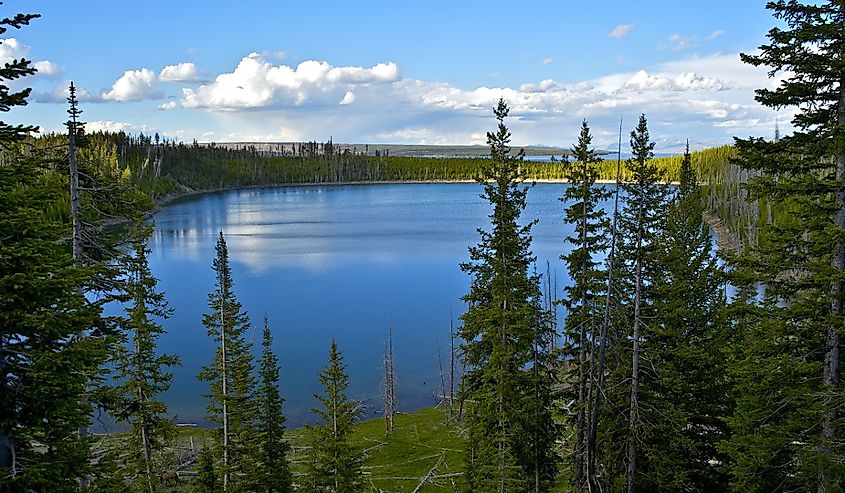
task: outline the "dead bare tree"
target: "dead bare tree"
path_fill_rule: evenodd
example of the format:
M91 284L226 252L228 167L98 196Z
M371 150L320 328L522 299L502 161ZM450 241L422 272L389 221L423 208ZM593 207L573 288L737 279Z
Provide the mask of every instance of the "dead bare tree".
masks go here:
M391 318L389 325L387 338L384 351L383 399L384 409L385 433L391 432L394 428L394 420L397 410L396 389L397 381L396 383L395 361L393 343L393 322Z
M598 360L593 369L593 379L594 383L592 387L590 428L587 442L588 468L587 475L588 487L591 492L599 491L599 487L596 466L596 451L598 423L600 412L604 378L604 372L607 342L607 334L609 326L612 301L612 293L613 277L617 239L617 227L620 181L621 181L621 150L623 117L620 117L620 122L618 138L617 169L614 196L614 205L612 221L610 246L607 263L607 272L606 295L604 313L599 335L598 346Z

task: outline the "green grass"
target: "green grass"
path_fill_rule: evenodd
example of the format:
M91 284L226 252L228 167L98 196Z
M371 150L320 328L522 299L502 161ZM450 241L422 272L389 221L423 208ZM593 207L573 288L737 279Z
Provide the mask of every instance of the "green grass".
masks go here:
M365 451L364 472L366 482L372 492L384 491L393 493L412 492L432 468L437 467L433 474L440 477L423 485L419 492L438 492L457 491L462 483L463 457L463 441L452 424L447 425L445 410L428 408L411 413L403 413L396 416L394 430L386 435L383 419L379 418L361 422L355 428L351 441L353 445ZM302 430L295 430L290 433L295 450L291 458L294 475L302 474L302 460L305 453ZM449 474L458 475L442 477Z
M409 413L403 413L396 416L394 430L389 434L385 434L384 420L378 418L357 423L350 442L365 454L363 470L368 492L388 492L392 493L413 492L423 478L437 465L433 475L438 477L422 486L418 492L449 492L458 490L462 484L463 456L463 440L458 434L455 426L446 422L446 412L440 409L429 408ZM190 451L191 439L196 450L211 439L211 429L178 427L174 447L166 452L161 464L172 464L174 456ZM304 429L293 429L286 434L293 448L290 458L295 483L304 472L304 459L307 452ZM107 449L125 451L126 433L115 433L98 437L94 446L95 450ZM191 477L182 477L179 486L159 486L159 491L167 493L181 493L191 491ZM194 467L188 466L184 471L193 471Z

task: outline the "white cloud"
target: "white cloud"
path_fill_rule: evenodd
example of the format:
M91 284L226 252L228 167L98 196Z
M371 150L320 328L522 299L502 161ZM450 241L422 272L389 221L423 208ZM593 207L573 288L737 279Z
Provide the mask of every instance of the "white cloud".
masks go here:
M28 57L30 52L30 47L25 45L15 38L0 39L0 64L10 63L14 60ZM60 76L62 72L62 67L51 61L44 60L40 61L36 61L31 65L37 70L36 77L53 78Z
M161 71L158 77L161 82L192 82L197 80L199 76L197 68L195 64L187 62L165 66Z
M705 145L728 143L733 135L766 134L767 125L774 128L775 113L754 103L752 89L773 84L764 69L743 65L736 53L681 58L636 70L624 70L591 80L561 81L548 78L511 87L461 87L443 82L402 79L396 63L382 63L367 67L336 67L325 61L309 60L294 66L283 65L255 52L241 59L232 71L217 75L211 82L183 89L181 100L159 101L158 109L198 108L210 111L201 128L184 131L180 138L220 141L256 141L323 140L333 136L337 142L394 142L444 144L484 143L484 131L491 127L492 109L501 96L511 107L510 125L515 145L542 144L567 146L574 140L581 118L589 119L597 147L615 147L619 118L623 114L631 118L643 112L649 117L653 137L659 142L676 143L692 135ZM159 77L145 69L127 72L107 94L115 100L135 100L153 97ZM255 118L254 110L261 110L261 118ZM171 77L162 70L161 79Z
M29 46L24 45L15 38L7 38L5 39L0 39L0 62L5 63L17 59L23 58L28 56L30 50Z
M230 110L261 107L277 103L302 105L306 103L340 99L340 95L357 87L391 83L399 80L399 72L396 63L379 63L369 68L357 67L335 67L324 61L306 60L294 68L284 65L273 65L258 53L252 53L242 59L233 72L218 75L212 83L203 85L195 89L183 88L182 106L190 108L206 108L225 111Z
M551 79L546 79L538 83L528 83L520 85L520 92L527 93L538 93L552 91L558 91L565 90L565 87L561 84Z
M668 91L699 91L703 90L718 91L722 91L730 89L730 84L716 78L704 77L691 72L687 72L674 75L652 75L644 70L640 70L624 83L618 90L625 91L631 90L636 91L665 90Z
M118 122L107 120L100 120L96 121L87 122L85 126L87 132L96 132L100 131L107 132L118 132L122 131L127 132L136 130L138 127L132 124L124 122Z
M676 33L669 36L666 42L661 42L656 46L660 49L669 49L673 51L682 51L690 48L697 47L700 41L711 41L718 38L724 34L723 30L718 29L713 31L708 35L703 37L698 35L684 36Z
M55 63L48 61L38 61L34 63L34 67L37 71L36 75L49 78L54 78L60 76L63 72L62 67Z
M691 37L685 37L678 34L673 34L668 38L669 44L661 47L667 47L674 51L678 51L683 50L689 47L691 42L695 38Z
M138 101L146 98L158 96L153 91L157 78L155 73L145 67L139 70L128 70L115 82L110 90L102 93L103 100L110 100L122 102L133 101Z
M706 39L708 40L712 40L717 38L723 35L724 31L720 29L718 29L713 31L710 35L708 35Z
M633 30L634 26L633 24L619 24L612 30L608 33L608 37L615 39L621 39L629 35L632 30Z
M66 81L57 85L49 92L34 92L32 99L34 102L47 103L56 103L65 104L69 95L69 89L70 81ZM103 102L100 96L89 91L84 88L76 85L76 95L79 102Z
M542 60L542 64L545 65L550 65L554 63L554 59L552 58L546 58Z

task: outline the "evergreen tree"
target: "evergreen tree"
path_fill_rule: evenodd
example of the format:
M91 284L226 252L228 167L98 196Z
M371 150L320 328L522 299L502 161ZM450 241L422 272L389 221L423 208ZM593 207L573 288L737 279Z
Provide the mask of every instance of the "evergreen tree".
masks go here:
M759 224L757 242L734 263L735 285L758 285L760 292L752 289L745 300L749 306L737 309L738 319L748 334L735 346L737 353L731 360L731 373L737 384L737 407L731 421L732 437L725 449L731 454L733 487L747 491L790 490L840 491L845 485L845 477L842 408L845 402L841 386L840 339L845 320L842 303L845 284L845 66L845 3L835 0L817 2L779 1L766 4L781 25L768 31L768 40L755 55L742 54L743 61L785 76L777 88L756 90L756 100L769 108L797 107L792 123L796 131L773 142L760 139L736 139L739 165L759 176L749 183L750 198L769 202L779 213L777 220Z
M678 491L690 488L695 491L724 491L728 488L725 467L728 458L717 450L717 445L727 437L726 417L730 406L730 390L726 381L723 347L727 339L724 329L724 277L712 248L710 229L703 219L703 202L687 148L682 161L678 193L668 209L667 222L657 241L658 268L652 287L655 318L648 321L647 365L641 385L642 408L640 412L643 422L637 476L639 489L647 491Z
M130 443L131 477L139 477L139 489L153 493L156 489L158 468L154 459L154 453L160 453L174 431L173 421L167 417L167 407L158 397L169 389L172 375L166 372L167 367L181 364L177 356L157 353L157 339L165 331L154 319L167 319L172 313L162 293L156 290L157 281L150 271L147 261L149 250L139 238L134 245L135 256L128 261L126 281L126 316L123 320L123 328L129 338L116 345L114 358L115 378L122 383L117 389L119 406L113 413L118 420L128 421L132 428Z
M257 443L259 450L259 466L260 476L257 482L261 490L268 493L291 492L291 475L287 457L290 446L284 438L285 430L285 418L282 411L283 400L279 391L279 366L277 358L272 349L273 340L268 319L265 313L262 341L262 354L258 369L260 381L257 397Z
M80 327L104 329L100 303L90 302L82 293L91 288L94 276L93 268L75 267L72 257L63 245L67 231L64 223L52 219L42 212L65 190L59 183L42 180L39 163L22 159L0 166L0 224L5 240L0 243L0 460L4 468L0 479L0 491L66 491L75 489L88 472L89 441L77 439L77 431L88 426L91 407L85 403L90 381L106 358L105 341L98 332L84 339L77 337Z
M460 266L473 277L470 292L463 298L468 304L460 331L467 370L462 381L463 400L467 403L466 422L468 437L466 449L466 477L469 491L524 491L533 486L543 492L553 480L556 472L554 456L549 447L549 441L531 441L529 431L544 427L552 434L550 407L538 413L531 412L531 400L538 382L531 382L532 371L526 369L536 357L537 342L551 339L537 332L549 330L550 324L538 323L539 276L529 274L529 268L534 259L530 251L532 222L520 226L519 217L525 206L527 187L522 186L523 177L521 166L523 151L511 156L509 144L511 135L504 123L509 111L504 101L500 100L494 112L498 122L498 130L487 134L492 159L485 164L477 181L485 187L482 196L492 204L492 232L479 229L480 243L469 249L471 261Z
M643 346L644 341L651 341L651 321L655 317L653 285L658 274L659 257L657 248L659 235L665 227L669 190L663 182L661 172L652 161L654 144L650 139L645 116L641 115L636 128L630 134L632 158L625 162L632 179L623 186L625 203L619 217L619 256L621 271L617 288L621 296L621 311L617 314L615 339L616 363L613 378L617 384L614 396L609 396L617 409L624 410L625 423L618 422L611 427L606 453L608 467L607 478L613 485L612 489L626 489L630 493L634 491L638 480L637 461L639 457L638 444L642 442L645 422L641 414L640 382L646 375L641 374L640 362L644 354L652 349ZM624 458L611 456L616 448L612 442L625 442ZM627 383L627 398L622 397L623 382Z
M327 367L320 373L319 377L323 390L323 395L314 395L322 406L311 410L319 418L319 424L308 428L308 438L311 447L306 464L305 490L312 493L350 493L362 491L363 485L361 466L363 459L361 453L349 444L349 437L356 419L361 416L362 410L359 402L348 400L346 394L348 381L341 355L334 340L332 340Z
M587 489L588 456L591 448L588 443L590 426L592 394L596 392L598 371L595 367L595 343L598 339L596 330L601 322L602 307L600 298L604 290L604 274L597 259L607 248L606 232L609 228L609 222L600 203L609 197L609 193L605 188L594 185L599 176L598 164L600 160L591 145L592 138L587 122L583 120L578 142L571 151L574 161L569 164L566 177L569 183L561 200L566 203L565 222L573 226L573 235L565 238L572 246L570 253L560 258L566 262L572 284L566 288L568 296L564 301L567 311L564 333L567 341L565 348L572 364L568 372L573 374L567 381L575 382L574 386L575 438L572 453L574 489L579 492Z
M0 145L4 158L0 170L0 227L4 233L0 246L0 467L0 491L68 491L76 489L89 472L89 441L77 437L77 430L86 428L91 408L85 403L90 383L106 356L104 332L107 328L101 316L101 302L89 300L82 293L93 288L96 269L75 266L64 244L67 238L66 226L59 217L46 213L67 190L45 175L46 163L35 153L17 153L14 143L23 139L37 127L0 122ZM15 107L25 105L31 89L13 92L8 82L36 73L29 60L17 59L0 66L0 111L6 112ZM10 28L20 29L39 15L19 14L0 20L0 35ZM76 336L81 328L92 329L91 337L83 339Z
M210 383L211 389L207 396L211 401L208 407L210 421L220 424L222 428L217 445L222 461L222 485L224 492L249 490L255 478L251 450L254 445L255 435L254 419L255 411L253 363L250 344L244 336L250 325L249 320L234 292L227 246L221 231L215 249L216 255L212 265L216 275L215 289L208 296L209 313L203 315L203 322L210 336L219 344L212 362L201 371L199 378Z
M219 493L221 486L218 479L218 475L214 467L214 454L209 446L204 446L200 451L197 460L197 476L192 483L192 491L196 493Z

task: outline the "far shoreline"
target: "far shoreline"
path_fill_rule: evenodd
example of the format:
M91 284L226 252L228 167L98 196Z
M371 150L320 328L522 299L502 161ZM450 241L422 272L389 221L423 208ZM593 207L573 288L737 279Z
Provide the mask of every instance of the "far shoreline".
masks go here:
M165 195L155 199L153 209L146 214L147 219L154 216L161 208L179 200L207 194L230 191L271 188L330 186L373 185L389 185L394 184L398 185L429 184L470 184L479 183L475 180L363 180L359 181L327 182L279 183L272 183L249 185L228 186L219 188L197 190L182 186L182 190ZM569 184L569 180L561 179L527 179L522 182L528 184ZM595 184L616 184L615 180L603 180L595 180ZM665 185L678 186L680 182L664 182ZM625 181L619 184L624 185Z

